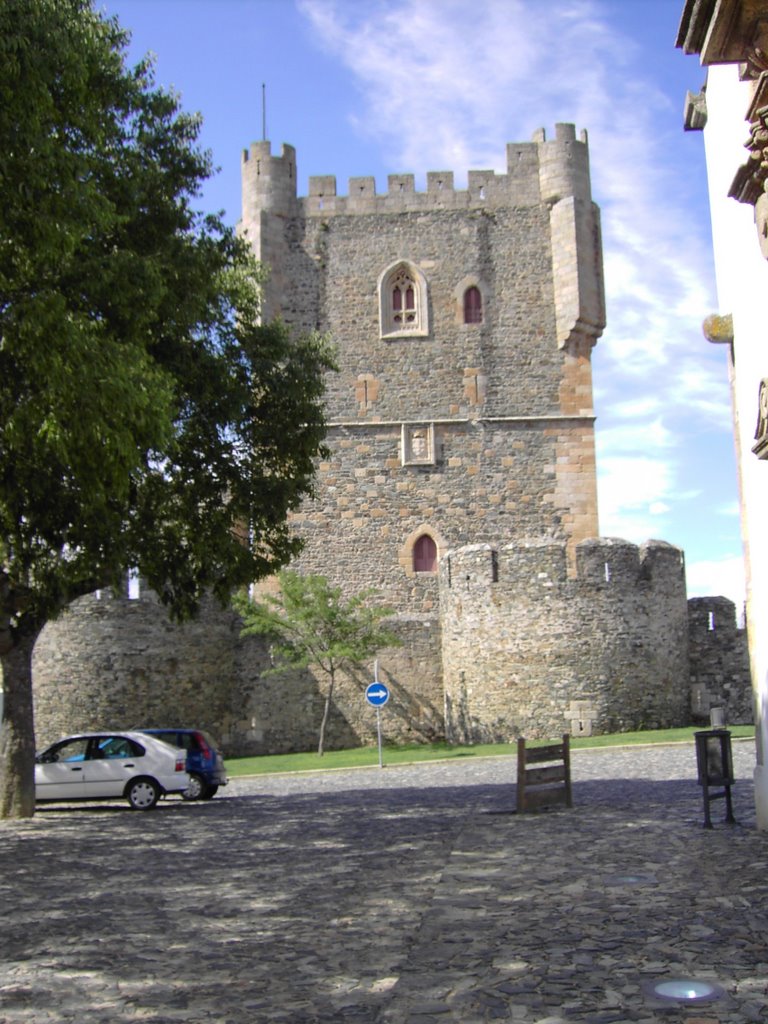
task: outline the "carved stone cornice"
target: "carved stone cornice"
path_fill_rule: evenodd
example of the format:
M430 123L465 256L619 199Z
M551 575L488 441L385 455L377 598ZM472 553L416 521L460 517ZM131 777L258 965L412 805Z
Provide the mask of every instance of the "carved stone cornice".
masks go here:
M749 137L744 147L749 151L749 160L737 172L728 194L739 201L754 205L760 196L766 190L765 186L768 179L768 71L764 71L760 75L756 83L751 102L745 116L749 124Z
M705 127L707 120L706 95L703 90L696 94L687 91L684 107L684 130L689 131L697 131L701 130Z
M768 68L768 14L764 11L762 17L755 18L748 30L750 41L745 45L743 60L745 65L742 69L742 78L758 79Z
M763 192L763 183L758 173L758 169L753 163L749 162L738 169L731 184L728 195L742 203L755 205Z
M749 137L745 144L750 158L736 172L729 191L729 196L754 207L758 239L763 256L768 259L768 0L686 0L676 43L685 52L699 54L702 66L739 63L741 79L754 82L750 105L744 116L749 125ZM687 101L685 127L689 129L703 126L703 119L689 97Z
M765 0L686 0L676 43L687 54L700 54L701 65L736 63L742 65L742 77L757 78L762 71L768 70L768 7Z
M768 257L768 71L763 71L757 80L746 115L749 125L749 137L745 145L749 155L748 162L738 169L729 190L729 196L755 207L755 218L759 242L763 256Z
M768 378L763 378L760 382L758 404L758 420L755 435L755 443L752 448L752 452L760 459L764 460L768 460Z

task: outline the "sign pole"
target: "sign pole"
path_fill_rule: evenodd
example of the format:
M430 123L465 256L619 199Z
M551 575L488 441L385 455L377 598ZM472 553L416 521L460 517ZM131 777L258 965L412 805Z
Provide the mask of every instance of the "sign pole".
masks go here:
M379 682L378 677L378 660L376 660L374 666L374 682L369 685L366 690L366 698L369 704L376 708L377 720L377 728L379 759L379 767L383 769L382 733L380 708L389 700L389 691L387 686Z
M376 707L378 744L379 762L379 768L383 769L382 735L380 706L378 704ZM379 664L378 659L375 659L374 666L374 683L379 684L378 673L378 668Z

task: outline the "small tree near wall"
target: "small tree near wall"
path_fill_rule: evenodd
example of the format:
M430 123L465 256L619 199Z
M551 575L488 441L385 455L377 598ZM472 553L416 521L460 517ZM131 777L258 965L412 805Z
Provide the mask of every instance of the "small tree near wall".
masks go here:
M399 646L398 637L382 623L393 614L391 609L375 602L376 591L367 589L344 601L340 588L331 586L326 577L318 575L303 575L290 571L279 573L280 595L266 595L260 602L241 595L236 601L236 607L244 621L242 635L260 635L270 643L275 667L268 672L276 674L313 667L328 678L318 742L318 755L323 755L326 728L333 703L335 683L340 671L361 667L385 647Z

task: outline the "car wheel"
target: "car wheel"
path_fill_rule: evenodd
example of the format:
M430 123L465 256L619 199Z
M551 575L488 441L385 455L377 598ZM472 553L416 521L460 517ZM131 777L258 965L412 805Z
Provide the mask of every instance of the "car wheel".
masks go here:
M189 801L201 799L205 799L205 792L206 788L201 776L195 773L190 773L190 780L188 788L182 792L182 798Z
M158 786L152 779L146 778L140 778L132 781L127 788L126 793L127 798L132 809L145 811L154 808L160 796L160 790Z
M213 798L218 790L218 785L210 785L206 786L201 794L201 799L208 800Z

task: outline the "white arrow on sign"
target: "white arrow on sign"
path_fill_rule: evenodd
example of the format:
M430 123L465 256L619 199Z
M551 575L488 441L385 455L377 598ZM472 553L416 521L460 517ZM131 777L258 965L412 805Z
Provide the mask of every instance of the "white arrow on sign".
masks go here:
M368 686L366 693L366 698L371 705L378 706L382 706L389 700L389 689L383 684L375 682Z

